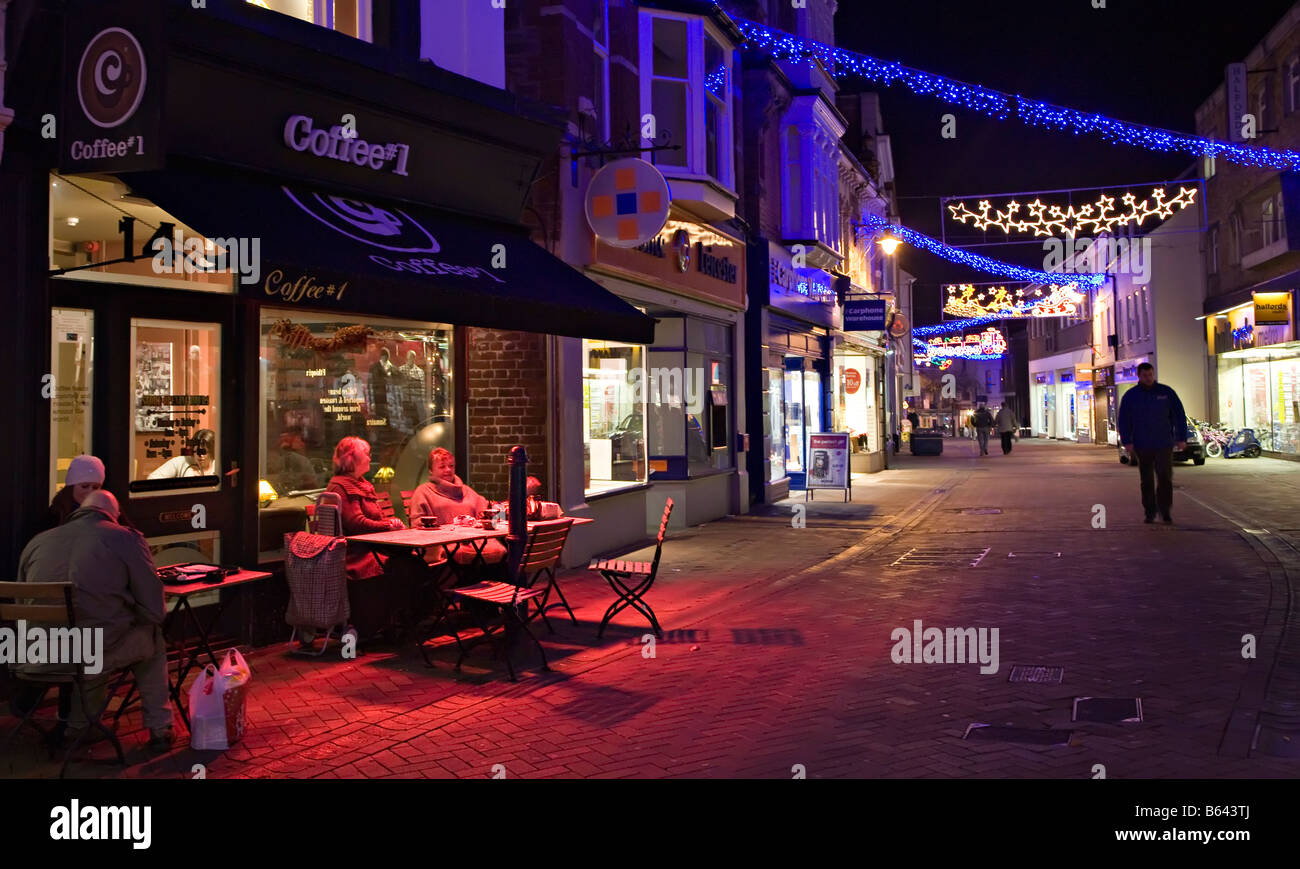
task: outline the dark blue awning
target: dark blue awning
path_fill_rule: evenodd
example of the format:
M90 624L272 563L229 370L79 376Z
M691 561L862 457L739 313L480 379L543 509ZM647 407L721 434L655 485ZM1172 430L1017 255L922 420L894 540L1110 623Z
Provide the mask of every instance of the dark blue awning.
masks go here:
M424 207L224 170L190 169L128 175L124 179L132 188L211 240L234 240L257 251L256 281L239 282L240 295L270 304L646 344L653 343L655 321L532 242L523 229L484 223Z

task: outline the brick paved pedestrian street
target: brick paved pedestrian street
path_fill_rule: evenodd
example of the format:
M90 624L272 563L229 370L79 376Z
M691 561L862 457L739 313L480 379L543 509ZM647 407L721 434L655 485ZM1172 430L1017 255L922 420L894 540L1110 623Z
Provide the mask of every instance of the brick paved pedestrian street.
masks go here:
M644 623L626 609L600 642L595 629L611 593L599 577L571 571L560 580L579 617L576 627L552 613L553 636L538 625L553 671L537 672L526 644L515 650L521 681L512 685L485 647L456 675L454 646L440 647L429 670L414 648L368 647L356 660L290 658L283 644L253 651L247 738L227 753L182 748L148 759L137 713L121 725L130 764L125 774L108 762L79 762L71 770L79 776L186 777L201 762L209 778L493 777L530 778L738 777L912 777L1094 777L1099 763L1108 778L1292 777L1300 768L1284 737L1251 749L1261 713L1295 701L1267 680L1296 663L1280 639L1300 544L1300 464L1270 459L1217 460L1177 468L1173 526L1143 524L1136 471L1117 462L1114 448L1020 441L1009 456L978 457L971 441L947 441L942 458L899 456L897 469L859 478L849 506L824 493L807 506L806 527L794 527L798 500L670 535L651 600L667 633L649 652ZM998 671L985 675L977 663L893 663L891 633L918 620L926 627L998 628ZM1071 722L1076 697L1141 698L1141 723ZM971 723L1074 731L1065 745L962 738ZM8 750L0 775L49 776L57 771L25 733ZM1060 684L1009 683L1013 664L1065 668ZM1256 658L1243 658L1243 634L1257 637Z

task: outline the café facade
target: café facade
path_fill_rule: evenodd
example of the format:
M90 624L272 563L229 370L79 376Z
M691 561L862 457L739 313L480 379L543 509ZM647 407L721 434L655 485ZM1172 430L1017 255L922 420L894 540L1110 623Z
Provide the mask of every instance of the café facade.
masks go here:
M431 448L451 448L464 477L473 427L497 411L499 391L467 388L484 380L482 349L510 330L658 347L666 327L533 243L519 218L538 166L558 146L563 124L548 112L501 90L395 57L390 46L373 45L240 3L197 12L190 3L68 3L65 15L42 9L25 22L24 62L11 64L10 101L17 110L0 173L8 238L3 282L19 379L39 385L14 410L30 422L16 450L7 548L13 564L76 454L95 453L107 464L107 482L162 564L194 560L251 566L281 559L283 533L301 529L311 494L328 484L333 447L344 435L371 442L376 488L394 498L424 481ZM38 132L46 106L61 104L56 137ZM35 77L40 57L62 57L57 73ZM375 27L400 35L404 25L376 13Z

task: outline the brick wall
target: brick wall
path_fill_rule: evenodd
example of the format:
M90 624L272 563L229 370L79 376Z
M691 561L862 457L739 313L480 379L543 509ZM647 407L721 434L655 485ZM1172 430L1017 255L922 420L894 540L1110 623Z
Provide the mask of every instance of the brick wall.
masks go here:
M508 496L509 475L507 461L510 448L517 444L524 446L529 456L528 472L542 480L545 492L551 483L547 478L547 377L544 336L527 332L472 328L467 330L468 349L467 396L469 451L466 482L486 498L503 500Z

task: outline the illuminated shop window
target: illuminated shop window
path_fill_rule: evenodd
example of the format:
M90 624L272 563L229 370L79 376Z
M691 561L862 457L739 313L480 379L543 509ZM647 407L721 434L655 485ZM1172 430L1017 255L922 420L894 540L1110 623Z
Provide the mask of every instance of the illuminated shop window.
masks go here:
M366 41L371 41L372 0L245 0L250 4L294 17Z
M644 346L600 341L583 340L583 351L586 362L583 378L584 484L588 495L645 482L647 478L646 419L647 390Z

